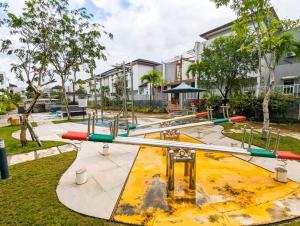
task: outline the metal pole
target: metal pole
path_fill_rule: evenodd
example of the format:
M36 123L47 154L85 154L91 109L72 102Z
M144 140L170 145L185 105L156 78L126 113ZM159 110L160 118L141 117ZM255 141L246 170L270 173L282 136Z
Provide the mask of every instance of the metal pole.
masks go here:
M190 163L188 162L184 162L184 176L189 176Z
M103 110L103 106L104 108L103 104L104 100L103 101L104 96L103 98L102 84L102 80L100 77L100 85L101 99L101 119L103 122L103 113L104 115Z
M95 131L95 112L93 112L92 123L92 132L94 135Z
M225 117L226 119L225 108L224 103L221 107L222 109L224 119Z
M168 153L169 157L168 155L168 164L167 162L168 166L168 191L173 191L174 189L174 152L175 151L171 150Z
M123 105L124 111L123 115L125 119L126 118L128 117L127 110L127 91L126 76L126 72L125 63L123 60L123 90L124 88L123 93L123 101L124 107Z
M0 167L1 179L8 179L10 178L9 173L8 165L7 160L7 158L5 150L5 144L4 139L0 138Z
M196 153L193 149L191 152L191 161L189 165L190 165L190 170L189 187L191 189L195 189L196 187Z
M277 132L276 140L275 143L274 152L276 152L277 151L279 147L280 137L280 131L281 133L280 128Z
M270 145L271 138L272 132L272 127L270 127L268 131L267 139L266 146L266 150L268 150Z
M94 86L94 96L95 94L94 99L95 109L97 117L98 119L98 107L97 92L97 85L96 78L93 72L91 72L92 78L93 78Z
M134 114L134 96L133 81L133 65L131 61L130 65L130 69L131 85L131 91L132 107L132 122L133 126L135 124L134 119L135 119Z
M249 152L250 151L253 140L253 132L254 128L252 126L250 132L248 147Z
M91 121L90 123L91 119L91 113L89 113L88 116L88 136L90 135L91 129L90 131Z
M128 119L125 119L125 127L128 135L129 131L129 124Z
M227 117L224 118L229 118L230 117L229 114L229 107L226 103L226 107L225 105L226 109L226 111Z
M246 126L244 126L243 131L243 136L242 141L241 148L244 148L245 144L244 146L245 142L246 136Z

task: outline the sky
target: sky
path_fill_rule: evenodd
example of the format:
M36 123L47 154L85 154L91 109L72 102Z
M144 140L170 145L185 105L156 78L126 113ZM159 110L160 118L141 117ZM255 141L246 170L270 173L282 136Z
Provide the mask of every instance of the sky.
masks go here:
M72 8L84 7L94 14L94 20L105 26L106 30L114 35L113 40L103 38L103 43L106 47L106 53L108 60L105 62L98 62L97 66L96 73L100 73L111 68L114 64L141 58L161 62L175 57L188 50L192 49L196 41L201 41L200 34L231 21L236 18L234 14L230 9L225 7L217 8L211 0L69 0L70 6ZM278 15L281 19L286 18L294 19L299 18L300 5L298 0L271 0ZM15 59L2 54L0 57L0 71L4 71L9 78L11 83L17 84L19 86L25 86L21 82L16 80L14 75L10 70L10 65ZM16 13L21 13L25 0L7 0L11 10ZM0 27L0 39L7 37L8 31ZM80 77L85 78L87 75L82 72Z

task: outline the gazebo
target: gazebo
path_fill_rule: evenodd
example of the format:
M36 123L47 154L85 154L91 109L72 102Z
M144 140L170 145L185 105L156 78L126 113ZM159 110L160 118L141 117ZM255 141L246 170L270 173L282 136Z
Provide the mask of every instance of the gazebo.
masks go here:
M185 93L198 93L198 98L199 100L199 96L200 92L202 92L206 91L206 89L198 88L193 87L189 85L184 82L181 83L181 84L174 88L168 90L162 91L165 93L175 94L179 94L179 105L175 106L169 106L173 104L169 103L171 104L168 104L168 108L176 108L177 106L177 110L182 110L183 108L183 99L184 99L182 94Z

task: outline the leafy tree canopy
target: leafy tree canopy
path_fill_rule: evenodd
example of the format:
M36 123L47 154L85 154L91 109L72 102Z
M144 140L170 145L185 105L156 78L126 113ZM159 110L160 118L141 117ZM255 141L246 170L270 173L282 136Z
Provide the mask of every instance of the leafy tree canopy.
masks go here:
M241 87L247 80L249 73L256 71L258 66L257 59L257 55L255 51L248 51L241 48L241 44L249 41L233 35L221 37L216 39L207 47L205 47L201 56L201 61L195 63L189 66L187 73L191 73L193 77L198 73L199 85L209 89L216 88L219 90L225 101L227 101L229 93L236 89L241 89Z

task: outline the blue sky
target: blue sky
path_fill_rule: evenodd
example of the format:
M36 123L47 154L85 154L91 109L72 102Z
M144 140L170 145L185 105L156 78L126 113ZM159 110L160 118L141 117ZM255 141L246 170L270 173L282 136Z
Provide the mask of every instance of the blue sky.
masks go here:
M69 0L72 8L85 7L95 16L95 20L104 25L107 31L112 32L114 36L114 40L103 39L103 43L107 48L106 53L109 61L104 62L98 62L96 72L99 73L110 68L111 66L119 62L133 60L137 58L143 58L160 62L173 57L193 48L195 41L201 41L199 34L233 20L235 16L230 9L224 7L217 9L212 1L208 0ZM300 7L299 0L272 0L274 7L280 18L288 18L295 19L300 17ZM5 71L13 83L22 84L16 81L15 77L10 71L10 63L14 62L15 58L1 55L0 60L0 71ZM25 0L9 0L10 8L17 13L21 11ZM1 28L0 39L10 34L3 28ZM83 72L80 76L84 77L86 76Z

